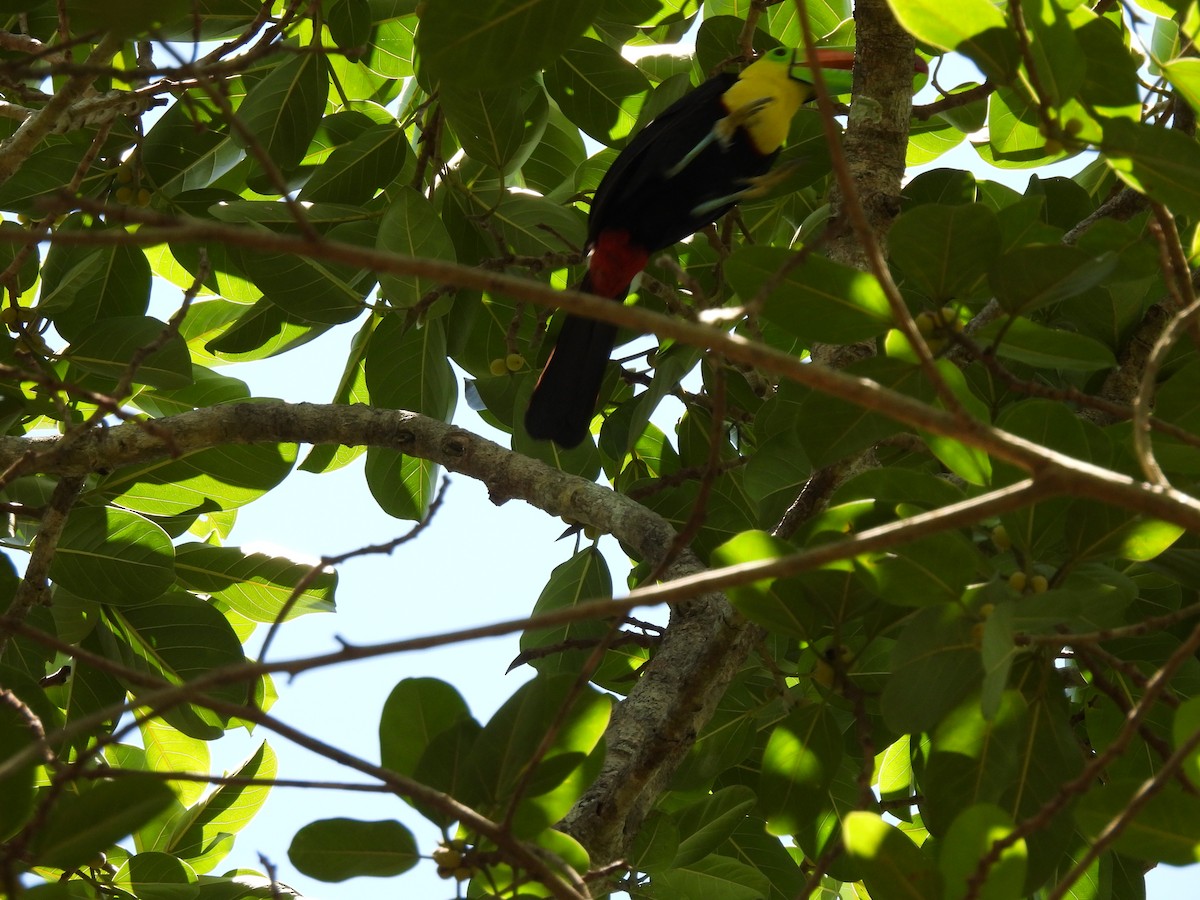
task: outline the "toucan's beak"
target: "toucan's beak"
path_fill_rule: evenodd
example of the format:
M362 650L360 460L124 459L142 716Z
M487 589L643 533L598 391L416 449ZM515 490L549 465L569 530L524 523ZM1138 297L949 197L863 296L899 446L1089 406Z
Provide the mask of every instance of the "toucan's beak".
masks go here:
M814 48L814 55L820 68L827 69L852 70L854 62L854 50L850 48ZM805 52L802 48L794 51L792 67L793 72L801 68L808 70L808 60ZM928 74L928 66L925 60L918 56L913 55L913 72ZM803 80L803 76L798 76Z
M854 50L850 48L815 48L814 53L817 63L822 69L831 69L852 70L854 61ZM798 49L794 56L794 65L807 66L807 55L803 49Z
M830 94L835 96L850 93L852 85L852 71L854 62L854 52L852 48L814 48L814 55L824 77L825 85ZM812 70L808 65L808 58L803 48L794 49L789 75L794 80L810 84L814 81Z

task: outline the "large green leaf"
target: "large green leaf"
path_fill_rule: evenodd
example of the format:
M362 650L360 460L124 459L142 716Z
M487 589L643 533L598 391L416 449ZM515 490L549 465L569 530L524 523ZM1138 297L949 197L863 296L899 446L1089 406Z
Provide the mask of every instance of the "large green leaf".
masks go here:
M922 816L933 834L945 835L957 817L978 803L997 803L1017 775L1020 758L1018 748L1028 728L1027 703L1019 692L1010 690L1003 693L996 708L990 716L985 716L977 693L972 695L943 717L929 736L924 756L921 782L923 790Z
M136 897L159 898L163 900L183 900L197 895L197 876L195 870L180 860L168 854L150 851L131 856L112 879L114 885Z
M279 169L288 171L300 162L320 122L329 88L327 64L323 53L301 53L288 56L261 80L250 88L236 114L244 129L234 130L234 138L246 149L261 148Z
M756 801L754 792L746 785L734 785L720 789L689 804L677 813L676 818L683 839L680 843L673 865L677 867L691 866L713 853L736 829L754 807Z
M989 274L989 283L997 300L1007 312L1026 315L1037 309L1083 293L1104 282L1117 267L1118 259L1114 253L1106 253L1099 257L1093 257L1073 247L1036 245L1017 248L996 259Z
M1127 810L1131 798L1139 786L1138 782L1116 781L1093 787L1080 801L1075 812L1075 817L1085 835L1093 839L1115 819L1121 819L1123 824L1113 845L1118 852L1149 862L1160 862L1178 866L1189 865L1200 860L1200 799L1193 793L1185 793L1175 784L1164 784L1132 818Z
M1038 368L1055 369L1063 371L1089 372L1112 368L1117 363L1110 349L1095 339L1070 331L1044 326L1023 317L1008 320L997 320L976 332L976 339L985 342L997 337L995 351L998 356Z
M10 177L0 184L0 209L31 216L39 216L45 213L41 204L51 196L62 191L63 186L71 182L80 164L81 152L77 146L58 137L51 137L29 154L21 166L18 177Z
M232 783L218 786L173 823L173 830L162 849L186 861L197 872L209 872L221 862L228 849L225 838L242 830L258 812L266 801L270 788L268 783ZM230 778L269 782L276 777L278 768L274 751L263 741L248 758L230 772Z
M337 573L324 570L312 578L312 566L282 557L275 557L260 553L247 554L237 547L217 547L200 543L180 545L176 552L176 572L182 583L190 589L208 594L219 599L252 621L269 623L288 620L307 613L333 611ZM299 596L294 592L303 580L306 584Z
M873 812L853 811L842 822L842 833L846 852L863 866L863 881L870 891L873 900L927 900L941 895L941 876L934 864L909 837Z
M136 605L159 597L174 581L174 554L169 538L157 525L131 512L112 508L81 507L72 512L64 529L50 568L50 579L80 596L115 605Z
M382 712L379 725L380 757L382 765L400 774L413 775L421 758L433 740L459 722L470 718L469 709L459 693L452 685L434 678L409 678L398 683L389 695Z
M82 340L96 324L115 317L144 315L148 306L151 282L151 270L145 255L140 248L126 244L104 247L91 247L84 245L55 244L47 254L42 276L40 310L51 318L60 334L69 341ZM108 228L79 229L85 233L110 232ZM77 230L68 223L69 230Z
M295 445L251 444L247 445L225 444L183 455L176 459L168 457L119 469L103 479L98 488L100 495L115 504L152 515L165 516L238 508L256 499L281 482L290 472L295 461L297 449Z
M440 99L447 119L467 153L471 158L507 174L520 168L538 144L546 127L549 113L545 90L539 82L531 78L519 84L494 89L470 90L448 85L441 90Z
M0 792L6 800L0 806L0 839L7 839L18 831L34 809L35 772L37 765L37 756L31 756L27 762L10 773L0 778ZM19 752L34 748L34 736L29 727L29 721L10 703L0 705L0 759L12 760Z
M190 94L168 108L145 136L140 151L142 170L150 186L164 196L175 196L183 192L208 187L244 158L244 151L229 136L229 128L217 103L203 95Z
M765 303L761 314L767 321L805 342L851 343L879 335L892 323L891 311L881 287L871 274L812 255L796 266L794 253L784 249L754 246L738 250L726 263L727 276L743 303L761 299ZM770 286L764 297L759 295Z
M1000 8L987 0L972 0L951 6L934 0L889 0L889 6L904 29L922 41L945 50L957 50L970 57L992 78L1005 81L1015 70L1018 54L1016 41Z
M907 211L896 220L889 235L889 244L892 261L904 271L905 279L936 304L975 295L1000 249L1001 234L996 215L985 206L976 204L924 204Z
M1177 130L1160 128L1115 117L1105 123L1102 148L1105 160L1123 181L1169 207L1179 215L1200 216L1200 147L1194 139Z
M892 674L888 680L881 699L883 718L896 733L919 733L930 729L979 686L983 673L979 653L972 637L972 623L959 606L947 604L922 609L903 630L892 654Z
M244 659L241 643L228 621L213 605L183 591L172 591L154 602L137 606L111 607L106 614L107 629L99 634L108 652L117 655L125 665L172 684L182 684L218 668L240 664ZM165 710L162 714L167 722L187 735L204 740L214 740L223 733L228 716L214 713L199 703L188 703ZM247 688L243 682L208 687L207 693L232 703L246 702ZM127 683L125 687L136 695L148 690L142 684Z
M177 389L192 384L191 360L185 343L178 334L166 335L167 324L151 317L106 317L89 328L83 336L69 347L65 354L73 364L89 372L98 373L119 380L129 371L135 355L139 357L133 383L164 389ZM157 348L150 354L139 352L152 346Z
M412 257L456 261L456 253L454 245L434 207L420 192L406 186L397 193L381 220L376 238L377 249ZM430 292L438 287L437 283L420 276L385 273L379 275L380 293L393 307L405 309L415 306ZM391 327L381 328L384 338L374 337L372 344L377 340L392 341L394 337ZM393 316L384 321L390 321L401 317Z
M612 580L604 557L594 546L573 555L553 570L533 609L533 614L537 615L569 607L581 602L612 596L613 591ZM598 620L587 620L557 627L527 630L522 634L520 646L523 654L544 647L552 648L561 647L572 641L584 641L585 650L573 652L560 649L549 656L534 658L530 664L540 672L577 671L593 650L586 645L603 637L609 630L608 624Z
M601 4L601 0L582 0L566 3L549 0L487 0L466 4L453 0L430 0L422 10L417 46L421 62L431 78L474 89L504 86L547 67L591 23Z
M371 126L344 146L338 147L307 181L297 197L302 201L326 201L347 204L361 204L372 198L378 190L389 184L401 170L408 155L408 144L403 131L394 125L385 123Z
M696 898L719 897L725 900L758 900L766 895L770 886L767 876L748 864L722 855L714 854L683 865L673 867L655 876L653 880L656 887L661 890L663 896Z
M367 822L345 818L322 819L306 825L297 832L289 848L289 858L298 870L311 877L328 882L336 882L359 876L389 877L401 874L414 866L419 858L415 840L407 828L393 820Z
M371 285L364 282L361 274L347 266L326 262L302 254L257 252L243 248L240 253L241 264L247 274L262 291L267 299L290 317L318 324L339 324L356 318L365 308L365 295ZM362 238L365 231L373 231L366 222L353 229Z
M138 775L114 781L104 781L91 785L81 794L66 794L50 807L46 820L37 831L29 851L34 864L69 870L82 866L123 838L168 806L174 799L174 794L168 785L156 778Z
M842 732L832 716L821 706L814 705L796 710L772 728L763 752L758 787L759 811L767 817L767 829L777 835L791 834L798 830L801 813L814 801L814 795L827 790L837 772L842 756Z
M522 800L534 800L562 784L593 750L602 736L609 717L610 699L589 688L579 691L575 675L539 676L516 691L488 722L470 750L466 765L468 772L474 773L483 808L499 815L516 801L516 789L523 788ZM546 748L536 769L530 774L527 769L534 750L542 745L546 735L546 723L552 720L558 724L552 744ZM542 820L535 832L553 823ZM541 820L535 811L533 822Z
M609 146L618 146L624 143L633 130L643 102L650 88L649 82L637 67L623 58L616 50L592 38L580 38L546 72L546 88L569 119L594 139Z
M1013 830L1012 819L1002 810L990 804L980 804L964 810L955 820L940 849L939 866L945 885L945 899L952 900L967 896L969 885L979 863L991 850L993 843L1007 837ZM1003 850L987 870L987 876L974 895L982 900L1002 900L1022 896L1026 872L1027 851L1024 839L1019 839Z

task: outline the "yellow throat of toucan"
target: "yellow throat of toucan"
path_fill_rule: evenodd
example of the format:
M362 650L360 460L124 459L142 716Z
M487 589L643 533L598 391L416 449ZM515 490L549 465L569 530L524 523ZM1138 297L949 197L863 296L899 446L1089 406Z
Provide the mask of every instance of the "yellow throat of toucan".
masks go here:
M741 72L738 79L723 95L722 103L731 114L756 106L762 107L747 117L743 124L758 152L766 156L781 148L786 140L792 118L802 105L814 97L810 71L805 67L805 51L779 48L765 54ZM830 85L832 93L840 93L843 86L848 91L848 72L838 72L843 78L835 78L837 85Z

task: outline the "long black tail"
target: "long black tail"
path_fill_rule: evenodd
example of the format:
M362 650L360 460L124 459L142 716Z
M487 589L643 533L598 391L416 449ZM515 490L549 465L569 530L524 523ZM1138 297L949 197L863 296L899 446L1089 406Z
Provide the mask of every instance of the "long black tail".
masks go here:
M568 314L559 333L553 350L532 393L525 415L525 428L533 438L552 441L565 448L576 447L586 436L597 405L606 367L614 345L618 328L614 325ZM586 292L592 291L590 281L586 275L579 289ZM613 299L619 302L624 299L623 295Z

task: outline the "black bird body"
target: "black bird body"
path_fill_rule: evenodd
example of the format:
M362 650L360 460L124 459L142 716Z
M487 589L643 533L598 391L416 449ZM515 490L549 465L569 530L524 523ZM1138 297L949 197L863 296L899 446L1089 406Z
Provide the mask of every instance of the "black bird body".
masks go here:
M665 249L716 220L755 189L755 182L767 174L778 155L795 111L813 95L803 52L784 49L771 51L739 74L720 73L676 101L637 134L620 153L597 187L590 209L587 242L590 267L578 289L620 302L652 253ZM534 439L549 439L564 447L574 447L586 437L618 329L612 325L568 314L531 397L525 418L525 428ZM849 70L853 57L845 51L819 51L822 65ZM848 72L828 74L837 77L842 88L849 89Z

